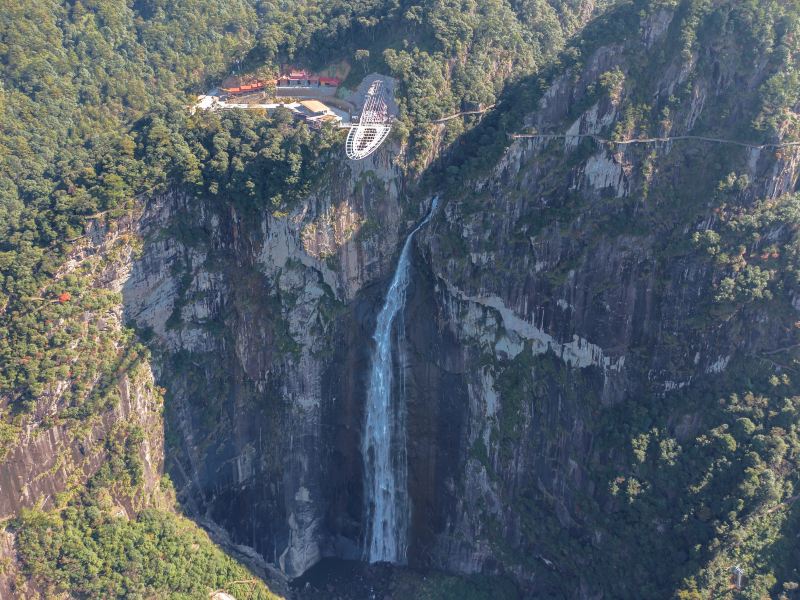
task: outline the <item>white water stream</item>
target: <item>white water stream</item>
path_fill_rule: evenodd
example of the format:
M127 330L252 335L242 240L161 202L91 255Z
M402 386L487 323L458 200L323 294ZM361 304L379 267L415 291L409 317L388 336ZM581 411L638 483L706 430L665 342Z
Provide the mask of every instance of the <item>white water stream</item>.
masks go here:
M410 251L413 237L430 219L437 207L438 199L434 198L429 213L405 240L395 273L378 317L373 337L375 344L371 361L371 368L366 407L366 420L362 442L362 452L365 474L366 531L365 559L372 563L378 562L405 563L410 513L407 485L407 464L405 430L405 397L397 398L393 388L393 324L405 305L406 293L410 280Z

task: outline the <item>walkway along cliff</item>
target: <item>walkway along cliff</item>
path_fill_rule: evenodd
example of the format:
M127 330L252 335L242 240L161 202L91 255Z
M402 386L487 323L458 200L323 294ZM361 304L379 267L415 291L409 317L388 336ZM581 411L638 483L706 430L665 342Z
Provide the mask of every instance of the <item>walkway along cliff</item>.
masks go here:
M725 536L714 546L715 527L730 531L729 515L750 485L745 466L759 442L739 420L745 381L769 381L762 394L783 394L783 351L796 345L797 284L785 279L795 230L771 226L770 210L790 210L797 187L800 149L698 143L601 145L578 136L609 138L620 127L627 138L699 135L717 139L738 122L752 122L759 91L772 74L769 61L746 61L722 28L687 61L678 48L681 18L665 7L638 22L629 37L596 44L536 94L519 87L507 90L529 102L515 107L514 131L567 132L566 139L510 139L502 129L506 98L442 160L441 182L454 180L438 209L417 225L428 207L394 161L401 149L391 140L361 162L336 155L321 185L286 214L173 192L152 198L140 227L145 247L124 290L127 316L151 335L166 398L167 464L186 512L225 528L235 543L250 547L293 578L329 556L385 560L464 573L506 573L531 597L659 597L658 590L677 589L685 577L725 571L738 548ZM775 501L768 492L755 515L782 515L785 475L783 459L762 459L763 481L784 481ZM733 435L739 458L727 468L697 460L698 448L732 446ZM458 162L460 150L476 147L479 158L493 151L493 136L503 136L504 149L490 164ZM602 75L620 72L620 85L609 92L597 84ZM643 58L661 61L658 75L640 76ZM689 478L700 469L713 483L700 493ZM377 442L368 430L376 416L375 431L406 431ZM731 241L732 223L747 230L747 239ZM758 426L764 435L785 425L763 421ZM392 394L402 383L404 411ZM737 261L737 270L719 261L720 254ZM641 97L653 103L649 113L637 103ZM393 342L403 337L401 362ZM759 217L739 224L737 213Z

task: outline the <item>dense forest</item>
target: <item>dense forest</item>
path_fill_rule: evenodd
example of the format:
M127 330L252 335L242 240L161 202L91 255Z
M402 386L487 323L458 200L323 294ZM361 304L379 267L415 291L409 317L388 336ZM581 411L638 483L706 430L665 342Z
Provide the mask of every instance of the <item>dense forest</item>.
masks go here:
M135 370L148 353L129 329L108 327L120 297L96 283L100 273L116 264L123 240L105 256L87 256L66 274L62 270L65 259L80 247L91 227L107 227L134 211L141 195L184 182L206 193L269 190L276 209L293 198L281 193L286 184L301 192L311 179L315 157L325 148L307 132L280 119L234 117L213 123L190 119L185 107L193 92L228 72L232 60L252 48L259 24L256 8L247 2L228 2L214 6L203 3L140 2L134 6L112 2L10 2L4 5L0 28L0 61L3 83L0 93L0 365L0 394L3 416L0 432L0 456L5 457L29 422L42 428L65 427L77 437L120 401L116 379ZM69 590L87 597L159 595L168 592L188 598L242 579L240 597L270 597L265 587L215 547L195 526L172 513L168 493L134 523L115 518L111 498L141 498L141 467L133 451L108 446L110 472L97 473L86 492L77 484L57 499L54 512L20 514L18 545L24 571L45 595ZM240 168L246 162L265 179L254 183ZM116 432L136 449L142 434ZM186 563L188 547L205 549ZM85 537L88 530L99 534L91 540Z
M416 6L384 1L272 2L237 0L222 3L145 1L125 3L98 0L64 3L53 0L37 3L9 1L0 15L0 274L0 458L15 446L26 424L34 422L45 428L61 425L79 432L119 402L116 379L148 358L148 351L128 329L108 330L106 322L120 298L95 283L108 261L94 256L63 276L62 264L93 226L107 225L136 211L141 196L178 185L242 204L267 201L275 211L285 210L314 183L333 132L313 132L293 124L288 116L240 115L190 117L185 108L194 94L224 77L235 63L255 68L295 60L317 65L329 60L359 60L361 70L384 69L401 78L403 121L399 136L414 135L408 167L419 170L429 158L433 143L425 122L458 109L463 101L492 103L507 76L531 73L579 27L582 7L565 2L427 2ZM79 486L58 501L55 514L24 514L19 521L21 556L28 573L47 590L82 589L86 596L156 591L172 584L157 574L147 581L138 566L125 580L100 579L87 588L94 568L111 576L129 568L107 562L119 547L173 528L168 513L144 514L139 525L113 527L102 504L82 493ZM87 550L70 545L89 517L116 539ZM99 489L135 495L138 481L135 477L123 487L101 479L92 484ZM68 557L82 572L60 573L53 564ZM217 567L201 567L198 572L211 583ZM89 550L105 567L79 558ZM461 130L458 125L448 134L452 140ZM209 550L208 561L220 560Z
M2 58L4 85L0 98L2 151L0 221L0 297L2 337L0 378L9 414L30 413L42 392L71 366L75 382L64 399L70 415L89 414L102 405L102 389L85 383L109 376L124 359L102 347L113 341L82 338L73 346L68 318L81 312L106 310L101 292L83 289L85 278L71 276L56 290L51 282L72 242L80 239L91 220L119 217L132 209L140 195L181 182L229 198L258 198L264 189L277 211L308 187L328 142L290 126L290 119L241 116L222 119L191 118L184 109L192 94L227 73L232 60L263 64L292 60L351 60L355 51L376 43L385 50L368 52L369 62L363 69L386 69L400 78L402 85L400 136L412 135L407 168L422 169L435 140L428 121L459 109L463 102L493 103L506 79L529 74L564 44L565 37L577 27L580 5L540 2L510 6L503 2L457 4L435 2L407 7L375 2L306 4L292 10L267 3L232 2L213 8L200 4L141 3L132 8L104 2L41 5L11 4L3 15ZM6 422L2 439L13 442L15 426ZM464 126L453 120L448 139L454 139ZM51 321L65 324L57 336L50 328ZM387 45L386 30L396 37Z
M121 298L97 282L114 257L78 257L75 251L97 225L108 227L135 214L145 196L177 188L246 210L264 206L285 215L318 184L340 135L332 129L312 130L282 113L188 114L193 97L232 71L293 62L319 67L346 60L354 66L345 85L354 87L364 74L378 70L398 78L400 115L394 136L403 149L398 164L423 189L445 189L455 198L470 180L490 170L555 77L582 62L598 45L639 35L637 22L661 8L679 6L682 51L691 56L729 3L741 44L769 55L771 72L748 119L722 131L709 122L706 132L758 143L800 140L796 110L800 91L800 12L795 2L714 0L595 2L572 0L227 0L223 2L144 0L122 3L109 0L5 0L0 20L0 462L33 424L45 430L60 425L79 433L119 403L116 380L150 359L147 344L131 329L106 326ZM643 556L646 573L657 573L661 559L682 564L681 572L642 582L643 597L661 597L667 587L680 599L715 597L729 587L728 561L758 565L748 597L797 597L797 552L776 542L780 528L797 527L798 510L782 511L796 501L800 454L800 398L793 363L781 378L746 364L727 383L701 392L712 404L705 433L685 449L663 428L641 424L663 422L664 403L626 403L603 415L604 444L625 449L628 470L601 473L617 509L605 517L618 525L614 542L622 554ZM131 427L106 443L107 463L85 484L75 484L46 508L31 508L5 525L16 534L22 572L45 597L70 592L77 597L196 597L234 582L237 599L274 597L246 569L220 551L198 527L176 513L170 483L165 475L161 500L146 508L140 493L142 468L133 451L143 434ZM789 311L788 293L800 286L800 201L796 195L741 206L733 198L748 182L735 174L720 184L714 202L719 226L694 235L688 251L715 274L707 312L722 321L751 303L778 298ZM572 107L576 116L597 99L625 95L624 120L612 134L618 139L658 134L670 117L670 105L651 105L644 91L661 66L641 63L629 72L605 72L582 105ZM477 126L478 117L451 120L441 129L430 122L468 107L498 104ZM533 506L522 501L524 535L557 538L557 532L539 530ZM653 534L652 524L667 511L684 524L668 538ZM621 577L615 557L589 567L598 579ZM654 491L670 486L688 490L686 501L671 505ZM133 520L116 518L113 507L120 498L138 508ZM695 396L681 390L668 398L675 404L695 402ZM558 548L564 554L581 552L582 540ZM613 17L583 26L608 8ZM787 233L771 242L776 227ZM65 274L68 259L80 264Z

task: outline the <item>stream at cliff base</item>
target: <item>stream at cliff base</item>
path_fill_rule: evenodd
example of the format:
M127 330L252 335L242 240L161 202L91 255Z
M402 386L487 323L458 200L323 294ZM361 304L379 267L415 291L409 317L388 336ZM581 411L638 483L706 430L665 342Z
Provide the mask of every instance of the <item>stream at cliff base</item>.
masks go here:
M370 562L405 563L410 512L407 487L407 465L404 398L398 398L394 390L393 361L395 338L393 331L394 322L405 306L406 294L410 281L410 255L413 237L430 219L437 207L438 199L434 197L429 213L406 238L383 306L377 317L366 406L366 419L362 441L362 453L365 477L366 529L364 559Z

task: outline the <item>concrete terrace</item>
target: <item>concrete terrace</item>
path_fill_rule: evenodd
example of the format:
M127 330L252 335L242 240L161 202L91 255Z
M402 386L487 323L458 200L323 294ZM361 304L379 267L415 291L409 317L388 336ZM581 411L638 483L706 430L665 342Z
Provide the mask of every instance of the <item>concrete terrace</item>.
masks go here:
M363 108L368 91L376 80L382 80L386 93L388 117L396 118L398 109L394 96L396 83L393 78L374 73L364 78L357 89L344 98L334 96L339 88L301 85L283 86L277 87L275 91L276 102L257 102L260 92L238 96L227 95L220 88L215 88L197 98L197 102L189 108L192 114L199 110L211 110L236 109L273 111L281 107L297 112L304 112L300 104L305 100L321 102L330 113L340 119L340 126L348 127L358 122L358 114ZM287 98L280 102L279 98Z
M398 106L395 99L396 82L393 78L374 73L365 77L356 89L345 98L335 97L340 88L302 83L276 87L271 102L265 102L265 91L257 90L233 94L228 90L213 89L197 98L195 104L190 107L190 112L233 109L275 111L281 108L289 110L297 117L315 126L330 122L349 130L345 150L350 159L361 160L376 150L388 136L398 113Z

